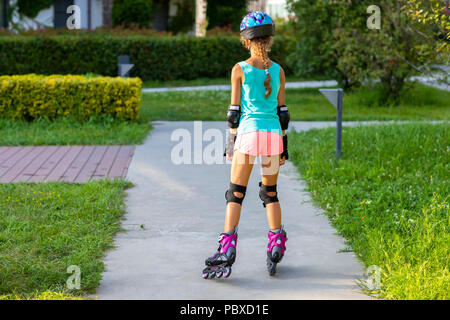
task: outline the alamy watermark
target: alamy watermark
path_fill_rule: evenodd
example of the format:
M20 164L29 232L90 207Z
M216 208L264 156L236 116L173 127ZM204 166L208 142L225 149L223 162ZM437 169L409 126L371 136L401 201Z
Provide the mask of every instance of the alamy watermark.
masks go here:
M179 165L206 164L208 165L229 163L224 156L225 139L230 130L220 130L216 128L209 128L204 130L202 121L193 121L193 131L183 128L176 129L171 133L170 140L175 143L171 149L170 157L172 164ZM276 174L279 167L278 158L274 156L263 156L261 157L252 156L248 157L239 157L238 163L243 164L248 161L252 164L260 162L265 175ZM277 135L266 135L262 134L258 139L256 148L260 147L264 144L270 144L272 149L277 150L282 150L282 142ZM274 133L279 133L279 131L274 131Z
M379 30L381 27L381 10L379 6L377 5L371 5L366 9L367 14L371 14L368 18L366 24L368 29L373 30Z
M68 6L66 12L67 14L71 14L68 18L66 22L66 25L68 29L72 30L77 29L81 29L81 9L79 6L75 5L70 5L72 6Z
M366 270L367 279L363 282L366 287L370 290L379 290L381 287L381 269L379 266L375 265L370 265Z
M81 270L79 266L75 265L70 265L67 269L66 273L71 274L68 278L66 282L67 288L70 289L75 289L79 290L81 287Z

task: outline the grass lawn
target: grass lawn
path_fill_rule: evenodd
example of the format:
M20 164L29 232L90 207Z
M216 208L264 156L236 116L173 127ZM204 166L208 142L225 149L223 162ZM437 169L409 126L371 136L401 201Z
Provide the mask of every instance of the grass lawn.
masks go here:
M344 95L343 119L347 121L354 120L422 120L426 119L443 120L450 120L450 92L444 91L417 84L416 88L402 98L399 105L394 107L379 107L374 105L376 96L371 90L363 89ZM164 92L143 94L142 101L142 112L152 120L173 120L177 121L196 120L225 121L226 108L230 102L230 91L193 91L191 92ZM290 109L291 120L315 121L335 120L336 112L333 106L315 89L288 89L286 95L286 102Z
M18 146L21 145L105 145L128 144L141 144L147 135L151 128L148 117L147 119L144 114L137 122L118 120L110 118L102 118L92 119L87 122L80 122L70 119L60 119L52 121L41 119L30 122L15 120L0 119L0 145Z
M381 289L373 292L386 299L450 299L450 271L449 267L450 247L450 212L449 205L450 183L449 167L450 161L450 137L448 124L412 124L401 125L343 128L343 157L339 162L335 162L335 129L331 128L291 134L289 147L292 160L306 181L314 199L326 212L338 232L344 236L355 253L366 266L375 265L381 267Z
M82 123L69 119L60 119L53 121L48 121L41 119L31 122L0 119L0 145L68 145L83 144L88 145L141 144L144 140L151 128L150 121L159 120L170 120L177 121L184 120L225 121L226 110L230 100L230 91L194 91L192 92L174 92L152 93L143 94L139 116L139 120L135 122L116 120L109 118L98 118ZM395 107L379 107L374 104L376 95L365 88L345 95L343 116L345 120L423 120L427 119L440 120L450 120L450 92L443 91L421 85L419 85L412 91L403 97L399 105ZM289 89L287 93L287 103L290 108L291 120L302 120L306 121L323 120L334 120L336 116L336 111L325 98L315 89Z
M124 212L123 191L132 184L122 180L110 181L100 180L82 184L52 183L30 184L26 183L10 184L0 184L0 299L60 299L76 297L93 291L99 284L104 266L102 259L106 249L111 248L113 244L113 235L120 230L120 220ZM66 269L71 265L78 265L81 271L81 290L67 290L66 283L69 276Z
M199 78L192 80L174 80L166 81L148 80L143 83L143 88L151 88L170 87L193 86L219 85L230 85L230 77L222 78L216 78L212 79L206 78ZM308 78L292 76L287 76L285 80L288 82L307 81L320 80L330 80L328 77L319 76L312 78Z

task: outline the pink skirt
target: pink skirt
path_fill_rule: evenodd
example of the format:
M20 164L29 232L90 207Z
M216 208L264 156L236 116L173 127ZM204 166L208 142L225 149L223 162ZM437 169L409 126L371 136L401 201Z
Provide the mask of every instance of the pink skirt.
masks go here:
M234 149L244 154L248 154L252 156L265 156L278 155L283 152L283 140L281 135L277 133L262 131L254 131L246 133L237 135L235 143Z

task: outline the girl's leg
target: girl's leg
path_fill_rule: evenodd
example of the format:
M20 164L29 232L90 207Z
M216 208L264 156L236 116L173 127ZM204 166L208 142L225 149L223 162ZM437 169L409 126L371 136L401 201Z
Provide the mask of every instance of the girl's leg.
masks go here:
M262 157L262 184L265 186L275 186L277 183L278 174L279 170L280 156L276 155L277 156L270 156ZM266 210L269 227L272 231L273 230L281 228L281 208L279 202L273 202L266 205ZM277 192L267 192L267 196L272 197L277 196Z
M243 186L247 186L248 182L253 166L255 158L254 156L250 156L246 154L241 153L235 150L233 156L232 164L231 169L231 177L230 179L231 183ZM225 222L224 228L224 232L228 232L234 229L238 225L242 206L235 202L229 202L226 207ZM234 196L238 198L243 198L245 194L238 192L234 192Z

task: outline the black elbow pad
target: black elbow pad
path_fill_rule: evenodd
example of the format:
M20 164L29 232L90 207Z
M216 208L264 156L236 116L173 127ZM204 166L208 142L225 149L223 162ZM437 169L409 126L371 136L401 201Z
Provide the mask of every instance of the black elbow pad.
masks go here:
M238 128L240 117L241 112L240 111L240 106L238 105L231 105L228 107L227 118L228 126L231 128Z
M280 123L282 130L287 130L290 119L290 114L286 105L282 105L277 107L277 114L279 117Z

